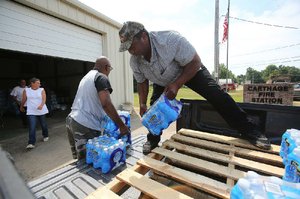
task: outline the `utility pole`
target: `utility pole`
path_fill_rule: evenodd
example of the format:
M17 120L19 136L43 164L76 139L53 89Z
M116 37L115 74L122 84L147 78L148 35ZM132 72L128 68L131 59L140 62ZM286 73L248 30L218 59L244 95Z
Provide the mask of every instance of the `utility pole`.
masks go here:
M228 5L227 14L227 18L228 22L226 23L228 23L227 32L227 48L226 61L226 65L227 69L226 74L226 91L228 91L228 62L229 46L229 28L230 24L229 26L230 12L230 0L228 0Z
M218 84L219 80L219 0L215 0L215 33L214 38L215 42L214 49L214 63L215 79L217 82Z

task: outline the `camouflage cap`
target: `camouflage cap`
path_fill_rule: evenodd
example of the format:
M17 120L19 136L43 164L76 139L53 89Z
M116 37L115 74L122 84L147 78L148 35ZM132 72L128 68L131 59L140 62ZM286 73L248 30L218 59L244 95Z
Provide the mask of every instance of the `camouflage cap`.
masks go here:
M120 40L121 42L119 50L121 52L125 51L129 49L132 43L134 36L142 30L144 29L144 28L143 24L136 22L130 21L128 21L124 23L122 28L120 29L119 34Z

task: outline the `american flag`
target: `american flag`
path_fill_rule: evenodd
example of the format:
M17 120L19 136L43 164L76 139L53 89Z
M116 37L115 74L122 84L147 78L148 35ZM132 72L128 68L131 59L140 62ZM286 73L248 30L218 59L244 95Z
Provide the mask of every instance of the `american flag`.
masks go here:
M227 13L224 20L223 26L224 30L223 35L222 43L226 42L226 41L228 38L228 11Z

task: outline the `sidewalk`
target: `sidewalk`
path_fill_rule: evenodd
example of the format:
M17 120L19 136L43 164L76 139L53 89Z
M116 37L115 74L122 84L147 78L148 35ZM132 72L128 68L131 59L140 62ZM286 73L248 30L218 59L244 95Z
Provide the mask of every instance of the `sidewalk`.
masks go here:
M10 153L14 159L16 167L20 174L26 182L30 181L73 161L69 145L65 128L65 118L68 113L68 111L58 114L56 114L52 117L47 119L49 131L49 142L42 142L41 129L37 130L37 140L36 147L32 150L28 151L25 149L28 139L28 130L18 126L14 128L15 123L20 122L16 119L12 121L7 121L5 129L0 129L1 139L6 134L11 132L14 137L0 141L2 148ZM132 137L140 135L146 135L148 131L141 123L141 119L138 113L139 109L133 109L131 116L131 123ZM161 140L167 139L176 132L176 124L174 121L164 133Z

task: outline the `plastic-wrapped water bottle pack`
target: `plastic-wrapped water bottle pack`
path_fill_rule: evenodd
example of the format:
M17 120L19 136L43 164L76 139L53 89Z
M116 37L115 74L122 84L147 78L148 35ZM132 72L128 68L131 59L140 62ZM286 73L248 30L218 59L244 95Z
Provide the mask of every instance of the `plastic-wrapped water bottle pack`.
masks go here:
M181 111L182 107L182 103L176 99L170 100L164 95L166 94L162 94L160 97L150 108L143 116L142 119L142 123L152 134L156 135L160 135L162 131L163 130L167 128L173 122L177 119Z
M106 135L102 136L96 137L93 139L89 139L86 145L86 163L88 164L92 164L94 168L99 169L97 168L101 169L102 173L107 173L125 163L126 159L126 143L124 142L120 139L118 140L113 137L109 137Z
M285 165L285 172L283 178L283 179L287 181L296 183L300 183L300 131L296 129L289 129L283 134L282 139L280 151L280 156L281 156L283 160L283 164Z
M300 199L300 183L293 183L285 181L277 177L271 176L263 176L256 173L252 171L248 171L246 177L239 179L235 186L232 189L230 199L266 199L264 198L272 199Z
M120 137L120 133L119 128L115 122L108 116L106 115L103 121L102 120L103 128L103 133L109 137L114 137L115 139L119 139ZM122 111L118 110L118 113L120 117L126 126L129 128L131 127L130 120L130 113L126 111ZM120 138L125 142L127 146L131 145L131 134L127 134L127 135Z

